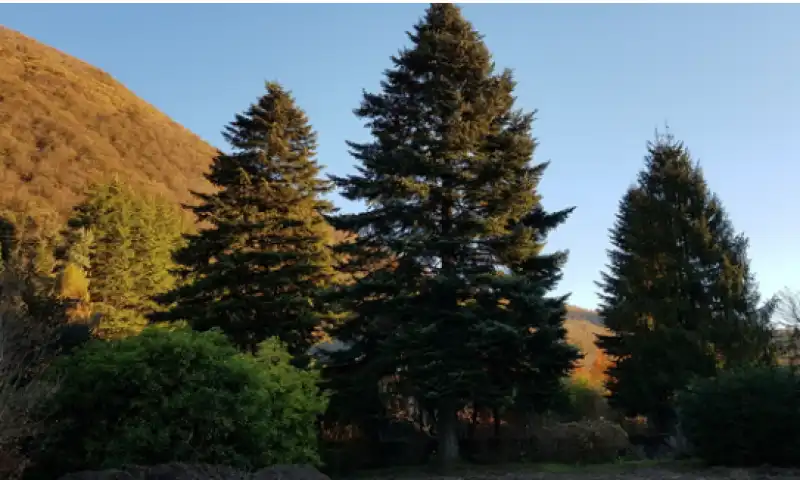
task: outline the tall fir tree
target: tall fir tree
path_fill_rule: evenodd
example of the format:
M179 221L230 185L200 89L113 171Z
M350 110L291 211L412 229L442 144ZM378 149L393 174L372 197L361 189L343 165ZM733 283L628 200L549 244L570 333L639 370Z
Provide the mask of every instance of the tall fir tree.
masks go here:
M194 329L203 330L219 327L243 350L254 352L258 344L269 337L280 337L295 355L303 353L313 344L315 334L321 320L319 307L315 302L318 290L326 287L333 277L330 247L332 231L322 215L332 212L332 205L321 196L330 190L330 182L320 178L320 167L315 159L316 135L290 93L276 83L267 83L265 94L243 114L239 114L222 134L233 148L233 154L218 153L206 178L220 190L213 194L196 194L202 203L192 208L202 229L197 234L189 235L187 245L174 255L187 282L159 299L171 308L167 313L153 315L154 320L187 320Z
M565 297L548 297L559 278L567 253L541 254L546 234L566 219L571 209L548 214L542 209L536 187L547 164L530 164L537 144L531 135L533 116L513 109L515 83L509 70L497 74L482 38L453 4L432 4L409 37L413 45L392 59L395 66L386 72L381 94L366 93L356 115L366 121L374 139L369 143L348 143L359 164L357 174L333 179L347 199L365 201L369 209L362 213L340 215L330 219L337 229L357 234L355 241L337 246L349 260L345 268L362 273L358 280L338 290L340 302L352 315L334 334L350 347L346 352L363 380L396 374L400 391L435 407L440 459L448 466L459 454L456 433L457 412L475 398L498 403L512 397L523 397L532 404L545 405L581 355L565 341Z
M608 271L602 274L600 314L611 334L598 336L598 344L612 359L608 383L611 405L631 415L647 415L660 432L670 432L676 419L672 403L673 395L693 378L713 376L719 369L762 361L768 357L769 332L746 258L746 239L736 233L718 198L709 191L701 169L693 162L685 146L667 134L649 144L646 164L635 185L623 197L611 236Z

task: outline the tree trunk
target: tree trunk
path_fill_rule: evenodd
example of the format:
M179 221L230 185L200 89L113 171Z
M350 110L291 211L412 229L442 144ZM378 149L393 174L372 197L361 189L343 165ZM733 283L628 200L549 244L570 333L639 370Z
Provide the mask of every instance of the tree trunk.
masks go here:
M437 413L438 467L444 471L448 471L456 464L459 458L457 410L451 402L441 401Z

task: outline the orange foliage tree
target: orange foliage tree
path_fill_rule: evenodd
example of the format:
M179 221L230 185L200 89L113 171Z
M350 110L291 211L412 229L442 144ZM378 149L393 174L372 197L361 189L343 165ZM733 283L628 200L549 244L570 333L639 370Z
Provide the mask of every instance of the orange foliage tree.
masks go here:
M585 380L589 385L602 387L606 379L606 372L611 363L610 359L607 356L601 349L595 352L592 362L582 361L573 373L573 378Z

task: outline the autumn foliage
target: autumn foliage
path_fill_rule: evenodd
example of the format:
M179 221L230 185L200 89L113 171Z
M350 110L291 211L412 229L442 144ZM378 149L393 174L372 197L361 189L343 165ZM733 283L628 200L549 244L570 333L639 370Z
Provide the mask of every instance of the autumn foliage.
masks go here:
M209 191L211 186L202 176L215 152L214 148L135 95L105 72L0 25L0 159L0 183L5 187L0 192L0 212L29 213L40 219L55 216L62 219L81 198L87 185L109 181L115 174L140 191L160 195L175 203L191 201L190 190Z
M607 368L610 366L610 361L605 353L601 350L597 350L594 354L594 358L589 362L582 361L573 374L573 378L584 380L588 384L592 386L602 387L605 381Z

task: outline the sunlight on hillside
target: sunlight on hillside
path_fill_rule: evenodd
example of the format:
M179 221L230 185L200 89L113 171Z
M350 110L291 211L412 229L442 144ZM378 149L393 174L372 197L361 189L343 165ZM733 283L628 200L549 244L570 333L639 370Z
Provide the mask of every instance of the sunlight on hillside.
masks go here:
M568 332L568 341L579 348L585 356L579 367L573 375L586 380L592 385L601 386L604 379L602 372L607 361L602 352L595 344L596 335L608 333L607 329L600 325L591 322L586 319L588 314L592 314L595 321L600 322L595 312L574 307L570 307L568 313L568 319L565 325Z
M88 183L109 180L115 173L132 185L145 191L160 194L176 202L192 202L190 190L208 191L211 185L202 177L215 153L215 149L153 107L137 97L109 75L87 64L8 29L0 27L0 159L0 183L7 187L0 191L0 207L17 212L36 212L36 216L55 214L62 216L78 201Z

